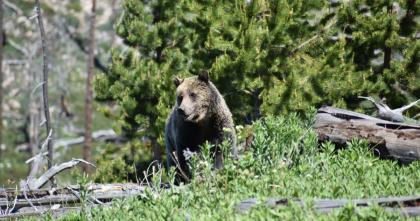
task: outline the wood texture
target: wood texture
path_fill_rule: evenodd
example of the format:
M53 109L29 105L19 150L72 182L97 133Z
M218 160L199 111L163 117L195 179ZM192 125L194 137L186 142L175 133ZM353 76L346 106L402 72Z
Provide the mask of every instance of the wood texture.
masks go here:
M392 158L400 161L404 163L408 163L420 159L420 125L416 125L392 122L376 118L366 115L346 110L330 107L323 107L318 110L313 128L317 133L320 141L330 141L336 144L344 146L345 143L355 138L368 140L374 152L379 154L382 158Z
M81 199L80 197L81 187L77 185L58 189L47 189L30 191L28 190L16 190L12 189L0 190L0 211L7 211L7 214L0 214L0 219L5 218L12 218L30 215L40 215L47 212L51 212L61 214L70 211L79 210L81 205L82 200L86 200L89 205L100 204L101 206L108 205L107 203L114 199L117 199L129 197L145 197L144 191L147 187L146 186L129 183L123 184L93 184L89 185L84 188L87 192L87 199Z

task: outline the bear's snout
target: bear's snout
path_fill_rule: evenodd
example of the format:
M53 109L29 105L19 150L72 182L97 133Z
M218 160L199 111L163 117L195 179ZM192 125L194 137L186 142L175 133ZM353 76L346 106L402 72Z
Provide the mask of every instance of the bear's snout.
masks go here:
M178 107L177 110L178 114L180 114L182 116L186 116L186 114L184 110L180 107Z

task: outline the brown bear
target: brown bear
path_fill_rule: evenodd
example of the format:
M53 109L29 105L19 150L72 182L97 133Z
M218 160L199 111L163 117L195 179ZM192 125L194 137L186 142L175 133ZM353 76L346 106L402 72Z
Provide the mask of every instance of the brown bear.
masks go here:
M218 146L226 137L230 143L232 153L236 158L236 136L231 112L226 104L224 99L213 83L211 82L207 71L203 71L199 75L183 79L175 78L174 82L177 87L176 94L176 103L167 121L165 131L165 142L166 146L168 167L175 166L178 170L178 174L182 181L187 181L191 176L185 154L187 149L192 152L200 152L200 146L207 141L214 145L212 152L214 156L215 168L221 168L223 165L223 154Z

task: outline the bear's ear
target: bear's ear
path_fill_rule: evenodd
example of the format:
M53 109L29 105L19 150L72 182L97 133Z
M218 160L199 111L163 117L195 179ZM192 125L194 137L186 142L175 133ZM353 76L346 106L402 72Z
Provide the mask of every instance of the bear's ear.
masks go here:
M198 78L198 79L202 81L207 82L209 81L209 74L207 70L203 70L199 73Z
M184 80L178 77L174 77L173 81L176 87L178 87L183 81Z

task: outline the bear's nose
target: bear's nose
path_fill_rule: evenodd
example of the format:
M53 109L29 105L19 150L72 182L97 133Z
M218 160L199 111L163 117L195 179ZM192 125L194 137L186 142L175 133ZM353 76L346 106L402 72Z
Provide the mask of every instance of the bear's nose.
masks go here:
M185 111L183 109L178 107L177 110L178 113L185 116Z

